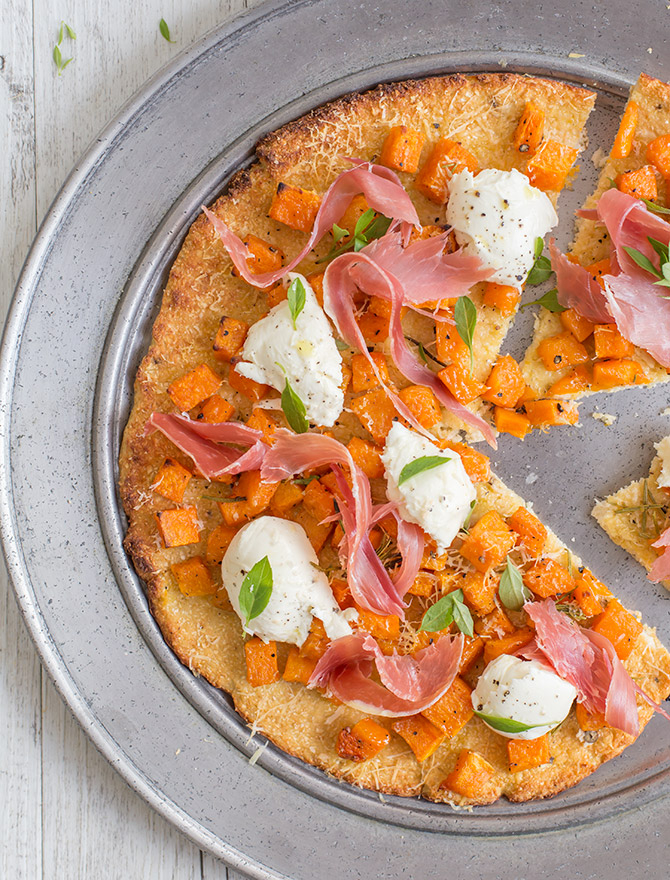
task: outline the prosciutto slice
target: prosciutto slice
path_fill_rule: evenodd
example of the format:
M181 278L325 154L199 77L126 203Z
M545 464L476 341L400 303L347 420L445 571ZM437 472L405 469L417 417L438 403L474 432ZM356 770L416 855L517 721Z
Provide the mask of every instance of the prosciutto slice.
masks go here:
M146 431L159 430L183 452L192 458L198 469L206 479L214 479L221 476L238 474L248 470L259 468L268 448L263 441L261 432L237 422L209 423L192 420L185 416L171 414L153 413L147 423ZM245 452L222 444L235 444L251 447Z
M393 361L402 374L411 382L428 386L445 408L471 427L479 431L492 446L496 446L495 435L489 424L457 401L435 374L426 366L419 363L407 346L401 322L401 311L405 297L405 290L394 275L387 272L364 251L344 254L329 264L324 277L324 309L335 325L342 339L349 345L359 350L368 360L379 382L401 416L423 435L433 438L417 420L397 394L386 384L369 352L355 317L354 296L357 290L389 300L392 306L390 321L390 345Z
M323 197L310 237L301 251L285 266L271 272L254 274L250 271L247 260L249 253L243 241L219 218L204 205L204 211L229 254L238 273L250 284L258 288L267 288L278 281L291 270L295 268L341 217L356 194L362 193L370 207L390 218L400 221L407 229L412 226L420 227L419 218L409 196L395 173L389 169L372 163L351 160L357 162L356 166L340 174L331 185Z
M656 559L653 564L648 575L648 579L652 582L657 583L665 580L670 579L670 527L662 532L660 536L651 546L663 551Z
M449 689L457 674L463 647L463 636L441 638L415 655L397 655L385 656L374 639L364 632L332 641L309 679L309 687L325 688L331 696L365 713L394 717L401 717L419 713L433 704ZM381 684L370 678L374 660Z
M556 275L558 297L559 303L567 309L571 308L587 319L595 323L612 323L612 317L609 311L606 297L603 289L589 272L578 264L572 262L555 246L555 240L550 240L549 247L552 268Z
M558 676L573 685L578 693L578 701L584 704L590 712L603 713L607 724L633 736L639 735L639 723L636 699L636 687L616 653L611 642L602 635L581 627L566 615L557 610L552 598L541 602L526 603L524 608L537 628L534 641L520 652L525 657L531 656L538 660L538 653Z
M418 550L419 539L416 532L403 531L403 540L398 542L399 550L405 549L407 553L396 580L392 579L371 544L369 534L373 521L373 511L368 478L353 460L347 448L333 438L317 434L296 435L280 429L275 432L273 447L266 452L261 468L262 480L275 481L326 464L330 465L336 477L339 493L338 505L346 538L341 548L346 555L347 577L352 596L359 605L378 614L404 616L403 596L416 575L420 564L423 546ZM349 468L353 488L349 488L340 465Z

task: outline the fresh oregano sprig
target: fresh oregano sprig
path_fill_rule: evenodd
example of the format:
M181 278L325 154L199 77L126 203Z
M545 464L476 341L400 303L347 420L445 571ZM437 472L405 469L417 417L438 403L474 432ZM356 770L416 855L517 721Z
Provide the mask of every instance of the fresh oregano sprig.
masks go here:
M73 56L67 59L63 59L61 47L65 34L71 40L76 41L76 34L72 28L65 21L61 21L58 34L58 40L53 49L52 56L58 72L58 77L73 60Z
M387 232L392 220L370 208L361 215L355 225L353 234L348 230L334 224L332 230L334 244L328 254L318 260L317 263L326 262L344 253L351 251L358 252L373 240L383 237ZM338 243L348 236L348 240L341 245Z
M472 615L468 607L463 603L464 595L461 588L446 595L429 607L423 617L419 631L436 632L446 629L451 623L455 623L460 632L472 636L474 632Z
M647 256L637 249L626 246L623 248L631 259L641 268L652 275L657 279L654 283L656 285L670 287L670 262L669 245L647 235L647 239L659 258L659 267L657 268Z

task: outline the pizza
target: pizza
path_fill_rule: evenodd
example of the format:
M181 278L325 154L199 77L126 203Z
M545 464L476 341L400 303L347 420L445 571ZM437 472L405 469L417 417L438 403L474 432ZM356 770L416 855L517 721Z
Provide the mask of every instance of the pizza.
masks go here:
M441 77L390 85L340 99L262 139L254 165L232 177L226 192L194 222L172 268L148 351L140 366L120 456L120 490L128 520L125 546L146 586L152 612L173 652L195 673L230 694L241 717L285 751L350 783L382 792L463 805L546 797L573 785L632 742L670 691L670 656L654 634L491 472L488 456L471 443L576 420L576 410L560 399L534 399L518 363L500 351L542 239L556 224L556 199L573 172L594 94L571 85L505 73Z

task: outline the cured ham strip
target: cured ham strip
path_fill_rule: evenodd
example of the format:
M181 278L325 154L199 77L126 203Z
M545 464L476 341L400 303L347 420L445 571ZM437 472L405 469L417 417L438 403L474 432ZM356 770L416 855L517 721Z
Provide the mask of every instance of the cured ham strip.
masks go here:
M654 562L648 574L648 579L652 582L657 583L666 580L670 578L670 527L662 532L660 536L651 546L658 549L662 549L663 551Z
M147 431L158 430L187 455L192 458L198 469L206 479L214 479L219 476L239 474L245 471L259 468L268 448L262 440L263 433L237 422L209 423L192 420L184 416L172 414L153 413L147 423ZM223 445L225 443L242 445L251 447L245 452Z
M384 655L374 639L369 634L358 633L332 641L309 679L309 687L324 687L331 696L363 712L392 717L402 717L419 713L433 704L449 689L457 673L463 647L463 636L442 638L414 655ZM370 679L374 660L381 684Z
M381 615L395 614L404 618L403 586L408 576L405 572L400 586L392 580L370 542L369 533L372 524L373 512L368 478L354 462L347 448L333 438L318 434L296 435L280 429L275 432L273 447L266 452L261 468L262 480L277 481L298 473L326 464L330 465L335 474L340 495L338 502L346 539L342 548L346 555L347 579L354 600L362 607ZM339 465L350 468L353 489L350 488ZM415 553L408 565L413 564Z
M567 309L572 308L585 318L595 323L611 323L613 319L608 309L607 299L604 290L587 270L578 264L571 262L556 246L554 240L550 240L549 247L552 268L556 274L556 280L559 303Z
M636 697L636 687L616 653L613 644L602 635L581 627L557 609L551 598L541 602L530 602L523 606L535 625L536 633L528 653L537 658L538 650L558 676L573 685L579 694L578 700L584 704L589 711L604 714L607 724L635 737L640 732ZM525 647L520 653L528 657Z
M402 374L411 382L429 387L446 409L474 429L478 430L492 446L496 446L495 435L489 424L457 401L435 374L427 367L419 363L407 346L401 322L401 311L405 295L403 287L393 274L387 272L366 253L362 252L344 254L329 264L324 277L324 309L335 325L342 339L349 345L360 351L368 360L377 379L401 416L423 435L432 438L431 434L422 426L399 397L384 381L368 349L355 317L354 295L359 290L391 301L392 305L389 330L391 354L395 364Z
M419 218L409 196L395 173L389 169L372 163L360 162L355 167L341 173L331 185L324 195L309 238L302 250L288 264L275 271L257 274L250 272L247 260L249 253L242 240L219 218L204 205L204 211L229 254L238 273L250 284L258 288L266 288L277 282L290 271L294 269L342 216L356 194L362 193L370 207L386 216L408 225L420 227Z

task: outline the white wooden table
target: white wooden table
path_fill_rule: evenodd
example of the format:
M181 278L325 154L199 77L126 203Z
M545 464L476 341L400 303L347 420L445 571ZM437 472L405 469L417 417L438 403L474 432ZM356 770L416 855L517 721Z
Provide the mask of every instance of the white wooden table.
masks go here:
M69 170L101 128L148 77L204 33L259 0L0 0L0 314L4 317L19 271L36 230ZM192 845L132 792L83 735L42 669L22 622L0 562L0 877L18 880L146 880L239 880L239 876ZM75 30L77 41L62 40L63 57L75 57L59 78L52 56L62 18ZM175 44L169 44L159 33L159 19L168 21Z

